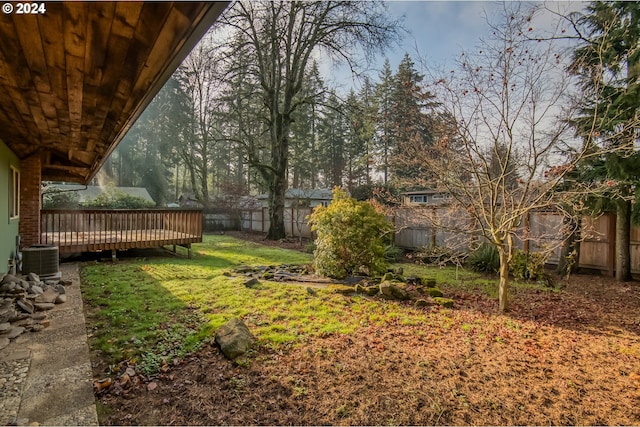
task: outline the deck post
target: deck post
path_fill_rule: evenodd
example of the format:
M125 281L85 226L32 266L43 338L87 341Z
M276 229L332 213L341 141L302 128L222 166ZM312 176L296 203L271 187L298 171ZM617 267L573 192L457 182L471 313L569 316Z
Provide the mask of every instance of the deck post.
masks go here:
M187 245L188 255L188 259L191 259L192 256L191 251L191 244L189 244Z
M112 262L116 262L117 260L116 254L116 250L112 248L111 253Z

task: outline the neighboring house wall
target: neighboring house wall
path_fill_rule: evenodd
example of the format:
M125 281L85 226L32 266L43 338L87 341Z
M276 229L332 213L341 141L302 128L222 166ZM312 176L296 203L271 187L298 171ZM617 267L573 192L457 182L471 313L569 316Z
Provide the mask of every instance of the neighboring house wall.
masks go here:
M286 190L284 204L284 208L299 207L308 207L313 208L320 205L326 207L331 203L333 196L331 189L301 189L291 188ZM262 208L268 208L268 194L263 194L256 197L260 201Z
M0 140L0 206L4 207L0 209L0 241L0 274L5 274L8 270L8 260L14 257L16 238L19 232L19 217L10 218L12 210L13 197L11 188L13 179L20 173L20 163L18 157Z
M451 199L450 195L429 190L424 192L415 192L407 193L403 194L403 206L418 206L436 204L442 204L446 202Z

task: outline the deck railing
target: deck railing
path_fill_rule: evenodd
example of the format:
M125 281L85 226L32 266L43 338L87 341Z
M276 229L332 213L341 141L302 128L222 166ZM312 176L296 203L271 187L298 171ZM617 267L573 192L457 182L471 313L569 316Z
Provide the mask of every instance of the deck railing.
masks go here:
M59 246L61 253L155 247L167 245L187 245L202 241L202 211L182 209L108 210L97 209L85 210L52 210L41 210L41 243Z

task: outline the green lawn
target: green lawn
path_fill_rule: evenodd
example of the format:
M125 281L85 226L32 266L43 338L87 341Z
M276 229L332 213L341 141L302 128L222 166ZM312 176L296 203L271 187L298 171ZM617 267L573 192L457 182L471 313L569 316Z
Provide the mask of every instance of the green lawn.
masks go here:
M274 347L294 345L312 337L335 333L349 333L359 328L395 322L411 325L440 321L429 313L406 305L359 296L345 297L319 288L315 296L310 295L304 286L265 281L256 289L243 286L243 278L228 277L223 274L238 265L308 264L313 260L309 254L259 245L225 236L205 236L202 244L193 245L193 259L161 258L119 262L115 264L85 264L82 270L82 292L90 308L88 318L92 336L91 347L100 350L106 359L113 363L128 359L151 372L159 367L161 363L194 350L211 339L212 333L221 325L233 317L242 317L263 346ZM452 289L459 287L486 291L496 287L494 282L471 272L403 264L406 276L435 277L439 284Z
M404 275L435 279L446 296L455 299L455 309L437 307L417 308L410 302L389 301L359 295L345 296L321 288L312 296L304 286L264 281L254 289L243 286L244 278L223 275L237 265L307 264L312 260L309 254L271 248L223 236L205 236L205 242L194 246L193 260L165 257L82 265L82 284L96 379L116 379L113 387L99 395L102 425L208 424L213 425L307 425L317 423L332 425L408 425L637 424L638 348L637 316L640 295L634 286L605 278L577 275L562 283L562 290L552 290L535 283L512 283L512 310L506 314L497 313L497 278L462 270L402 264ZM253 352L232 364L209 346L214 331L226 320L240 316L259 340ZM130 385L123 369L134 366L137 374L149 374L144 384ZM200 347L204 349L193 358L183 357ZM163 366L173 359L183 361L175 367Z

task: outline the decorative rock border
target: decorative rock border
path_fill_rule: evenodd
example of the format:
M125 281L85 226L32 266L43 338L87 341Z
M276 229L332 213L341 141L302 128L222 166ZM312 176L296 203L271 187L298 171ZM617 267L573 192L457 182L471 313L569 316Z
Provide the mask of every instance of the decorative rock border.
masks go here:
M0 350L9 345L10 341L16 338L25 332L38 332L49 326L46 311L50 310L56 305L67 301L65 286L71 283L59 279L51 280L47 279L43 280L35 273L30 273L26 276L20 277L9 274L5 274L0 281Z
M444 298L444 293L437 287L435 278L403 277L403 268L393 268L381 277L350 276L341 281L323 278L326 282L327 288L330 292L346 295L357 294L364 294L370 296L376 296L387 300L414 301L417 307L424 307L437 305L447 308L453 308L454 303L452 299ZM253 289L260 289L260 279L274 281L309 282L303 278L309 275L308 267L302 266L285 264L276 266L251 266L241 265L224 274L228 276L240 276L245 278L244 286Z

